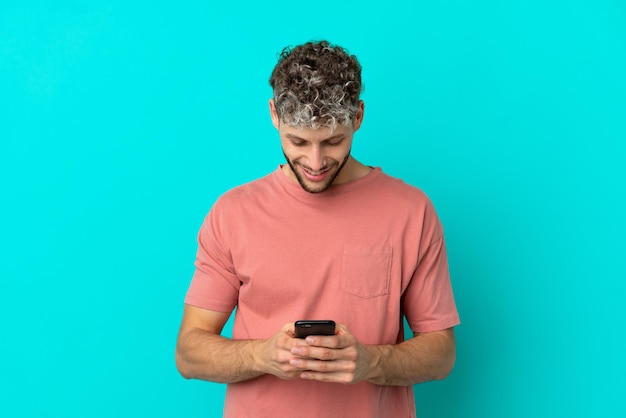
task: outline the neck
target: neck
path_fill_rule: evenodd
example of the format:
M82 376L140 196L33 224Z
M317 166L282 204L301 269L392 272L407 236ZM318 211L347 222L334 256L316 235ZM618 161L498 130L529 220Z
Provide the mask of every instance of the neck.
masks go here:
M361 163L355 159L351 155L343 168L341 172L333 184L343 184L351 182L363 177L368 174L371 170L371 168Z

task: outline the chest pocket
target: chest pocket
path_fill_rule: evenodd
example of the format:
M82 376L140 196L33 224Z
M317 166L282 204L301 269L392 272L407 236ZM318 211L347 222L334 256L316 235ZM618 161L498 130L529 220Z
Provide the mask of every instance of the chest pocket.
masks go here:
M388 294L392 256L392 247L388 245L372 245L345 243L343 257L341 283L341 290L354 295L364 298L371 298Z

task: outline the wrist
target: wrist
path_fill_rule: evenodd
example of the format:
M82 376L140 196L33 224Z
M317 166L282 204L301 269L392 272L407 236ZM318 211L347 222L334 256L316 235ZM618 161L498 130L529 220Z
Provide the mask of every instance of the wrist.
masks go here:
M266 373L263 367L264 363L262 359L261 350L262 340L249 340L246 348L249 354L250 367L251 371L261 374Z
M387 353L386 346L379 345L377 346L365 346L365 348L368 353L368 372L366 376L365 375L365 380L371 383L377 384L381 384L383 380L383 372L384 368L383 366L383 362L385 358L389 353Z

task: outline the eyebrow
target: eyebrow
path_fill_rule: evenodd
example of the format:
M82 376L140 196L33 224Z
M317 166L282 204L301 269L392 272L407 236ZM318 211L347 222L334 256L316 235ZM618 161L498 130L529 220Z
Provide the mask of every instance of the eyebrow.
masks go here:
M332 135L329 137L323 139L319 142L324 142L328 141L345 137L345 134L341 133L337 133L339 134ZM290 139L298 140L303 141L308 141L308 139L302 138L296 135L289 133L288 132L285 136Z

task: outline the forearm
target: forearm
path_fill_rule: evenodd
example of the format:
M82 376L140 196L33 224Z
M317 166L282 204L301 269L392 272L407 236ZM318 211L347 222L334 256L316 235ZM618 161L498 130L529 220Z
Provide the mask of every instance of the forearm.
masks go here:
M178 370L186 378L192 378L222 383L232 383L251 379L264 374L260 371L255 358L255 350L261 341L247 340L232 340L198 328L187 330L179 336L176 351L176 362Z
M366 379L372 383L382 385L407 386L428 381L444 379L451 371L455 361L456 354L453 330L449 329L444 331L418 334L413 338L396 345L367 346L372 362L370 374Z

